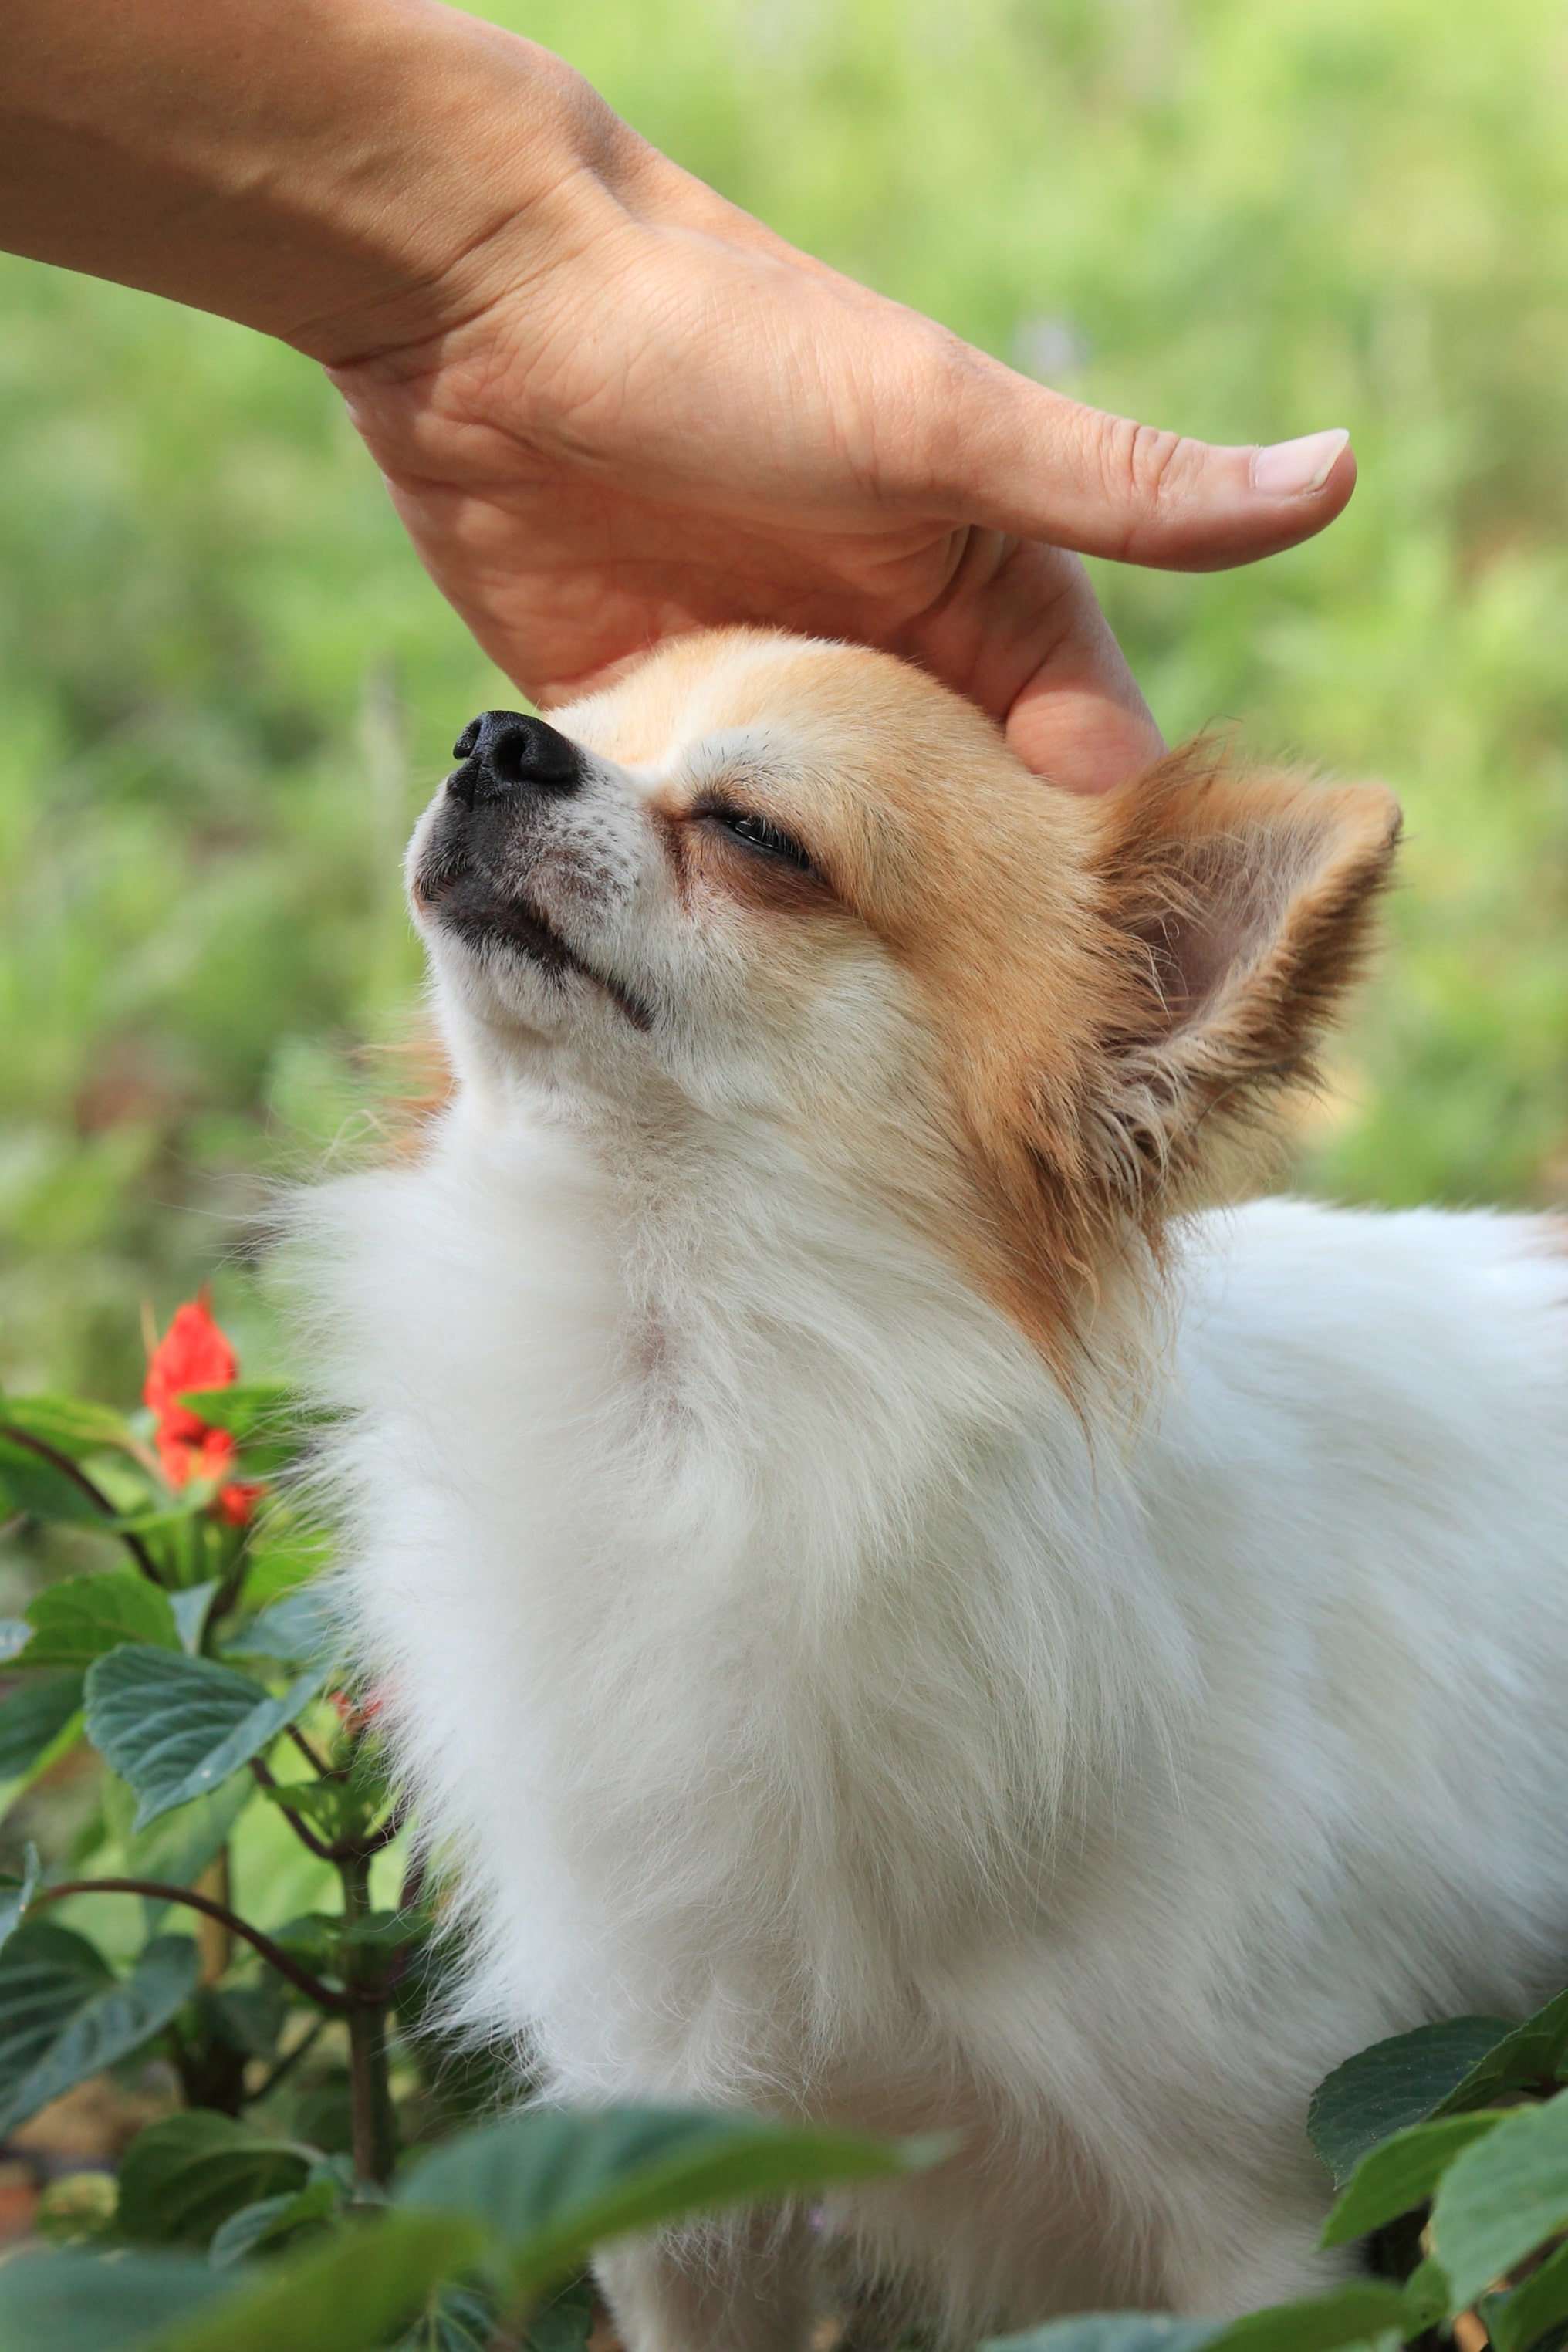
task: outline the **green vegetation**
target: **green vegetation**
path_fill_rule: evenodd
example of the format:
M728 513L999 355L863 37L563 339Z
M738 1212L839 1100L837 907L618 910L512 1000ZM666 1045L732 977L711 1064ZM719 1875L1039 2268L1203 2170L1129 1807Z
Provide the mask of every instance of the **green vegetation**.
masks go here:
M0 1400L0 1515L74 1544L89 1569L45 1585L18 1619L1 1619L0 1810L23 1866L0 1881L0 2139L89 2083L163 2088L134 2120L117 2172L69 2171L37 2201L37 2231L77 2251L25 2255L0 2267L0 2352L584 2352L595 2313L583 2265L592 2246L690 2212L885 2175L931 2161L946 2143L881 2140L755 2118L647 2108L499 2116L520 2078L508 2051L461 2044L447 2021L459 1955L388 1776L377 1694L345 1685L340 1632L313 1584L326 1545L298 1489L279 1482L317 1423L281 1382L238 1382L236 1355L202 1299L184 1303L158 1345L137 1412L54 1392ZM45 1856L26 1831L49 1779L77 1794L74 1835L39 1816ZM277 1864L279 1832L306 1868L306 1885Z
M548 1L494 12L572 57L652 139L799 242L1089 399L1215 438L1270 438L1340 421L1353 428L1363 479L1350 512L1322 542L1255 571L1200 580L1106 572L1105 593L1168 733L1234 721L1252 744L1390 778L1405 800L1411 833L1390 958L1341 1057L1342 1093L1304 1128L1301 1181L1352 1197L1550 1200L1568 1168L1568 81L1560 11L1543 0L1495 0L1484 21L1444 0L603 0L591 11ZM308 363L240 330L132 293L11 261L0 266L0 1365L11 1384L67 1383L110 1396L133 1383L138 1301L167 1308L216 1265L219 1304L258 1361L270 1343L237 1255L264 1179L312 1161L356 1117L352 1055L403 1024L417 982L395 880L399 843L465 718L504 690L419 572L331 390Z

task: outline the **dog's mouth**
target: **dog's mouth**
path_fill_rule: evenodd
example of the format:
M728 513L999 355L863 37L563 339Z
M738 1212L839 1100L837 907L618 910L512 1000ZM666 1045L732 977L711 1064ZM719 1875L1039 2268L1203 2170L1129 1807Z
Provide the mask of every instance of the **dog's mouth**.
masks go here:
M651 1010L632 989L591 963L567 942L536 907L511 892L502 892L466 859L447 849L422 861L414 881L415 895L422 909L476 952L500 950L525 958L534 968L559 981L574 974L605 992L636 1028L646 1033L654 1025Z

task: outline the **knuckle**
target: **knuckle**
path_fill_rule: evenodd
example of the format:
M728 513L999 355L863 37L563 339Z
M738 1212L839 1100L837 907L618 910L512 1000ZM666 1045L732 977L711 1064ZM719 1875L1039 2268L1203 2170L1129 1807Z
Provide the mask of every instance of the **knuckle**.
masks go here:
M1205 446L1186 436L1123 418L1111 418L1103 442L1101 456L1104 486L1108 494L1117 499L1127 509L1129 541L1172 517L1186 501L1201 472Z

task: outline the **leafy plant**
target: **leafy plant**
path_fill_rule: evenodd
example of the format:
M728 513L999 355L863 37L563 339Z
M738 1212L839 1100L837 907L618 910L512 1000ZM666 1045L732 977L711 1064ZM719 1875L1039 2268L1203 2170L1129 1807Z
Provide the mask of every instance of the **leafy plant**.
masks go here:
M1224 2325L1142 2314L1096 2314L1062 2321L993 2346L989 2352L1329 2352L1363 2344L1388 2352L1472 2313L1498 2352L1525 2352L1559 2340L1568 2309L1568 1993L1561 1994L1521 2025L1481 2016L1442 2021L1380 2042L1338 2068L1317 2091L1309 2116L1310 2137L1340 2191L1321 2236L1324 2247L1344 2246L1403 2221L1420 2222L1420 2257L1401 2283L1363 2278L1320 2297L1268 2308Z
M797 2192L829 2181L881 2177L925 2161L931 2148L681 2111L610 2110L584 2116L534 2110L462 2136L413 2167L390 2202L331 2216L323 2177L292 2195L263 2200L273 2210L315 2198L309 2217L324 2230L321 2243L270 2263L234 2265L235 2224L209 2263L137 2252L108 2259L82 2252L24 2257L0 2267L0 2352L367 2352L403 2329L405 2346L513 2345L548 2289L568 2284L595 2244L697 2211ZM257 2186L263 2150L243 2147L245 2129L194 2115L184 2118L185 2147L168 2133L149 2164L165 2237L203 2235L216 2196L208 2168L215 2153L237 2169L227 2192ZM551 2315L588 2313L583 2297L552 2302ZM247 2253L262 2243L262 2232L247 2230ZM573 2339L553 2330L554 2347Z
M191 2105L236 2118L276 2090L301 2009L315 2025L342 2020L346 2034L354 2179L374 2186L389 2179L396 2148L388 2065L388 2021L399 1978L432 1925L416 1900L391 1916L374 1908L372 1864L397 1839L402 1819L381 1769L372 1708L340 1690L328 1701L334 1646L326 1616L300 1603L296 1507L268 1485L309 1430L287 1391L238 1382L236 1357L202 1298L182 1306L151 1359L139 1421L62 1397L21 1398L0 1406L0 1507L100 1532L126 1560L46 1586L1 1634L16 1686L0 1706L0 1748L22 1785L79 1742L89 1744L132 1802L127 1848L145 1853L153 1825L177 1822L188 1834L163 1840L175 1874L106 1870L88 1878L30 1874L0 1905L0 2122L9 2128L87 2074L154 2045L170 2058ZM250 1800L270 1801L298 1840L337 1875L342 1908L268 1931L235 1910L228 1897L227 1839ZM44 1916L56 1905L112 1893L206 1924L205 1943L163 1929L122 1976L85 1936ZM250 2178L232 2158L205 2168L202 2212L215 2227L247 2199L218 2184ZM163 2130L191 2146L195 2117Z
M388 1783L373 1695L342 1686L331 1620L312 1583L319 1555L279 1474L310 1439L310 1422L284 1389L239 1383L234 1353L201 1298L181 1307L152 1357L140 1416L53 1395L0 1401L0 1512L90 1531L109 1548L103 1565L47 1585L0 1634L10 1693L0 1703L0 1750L15 1797L79 1749L97 1752L108 1815L124 1818L123 1854L145 1865L79 1874L46 1869L29 1844L21 1874L0 1888L0 2136L91 2075L162 2056L179 2081L184 2105L142 2127L121 2161L115 2203L69 2201L66 2235L109 2241L0 2265L0 2352L351 2352L396 2340L409 2352L520 2345L537 2305L532 2352L580 2352L594 2313L580 2273L592 2246L675 2216L900 2169L930 2150L729 2116L651 2110L517 2114L462 2129L395 2172L428 2122L443 2126L516 2088L501 2069L442 2052L430 2022L438 2005L443 1948L417 1867L390 1904L377 1893L403 1831L403 1807ZM339 1906L264 1925L237 1908L229 1891L229 1841L251 1805L266 1807L337 1881ZM122 1966L83 1929L105 1896L140 1900L142 1935ZM310 2081L310 2057L334 2034L342 2046L347 2131L312 2131L331 2074Z

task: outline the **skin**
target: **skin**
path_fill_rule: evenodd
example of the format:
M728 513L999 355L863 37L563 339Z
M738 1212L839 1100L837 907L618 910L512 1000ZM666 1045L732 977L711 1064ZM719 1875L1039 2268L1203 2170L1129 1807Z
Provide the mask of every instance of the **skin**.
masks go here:
M1275 452L1213 447L1068 402L804 255L651 149L550 52L427 0L11 0L0 62L0 246L157 292L276 334L326 366L380 469L424 564L492 658L542 709L603 683L659 640L698 627L742 621L857 640L910 656L993 714L1030 767L1079 790L1102 790L1158 756L1160 738L1072 551L1175 569L1224 568L1292 546L1334 519L1353 488L1354 459L1330 441Z

